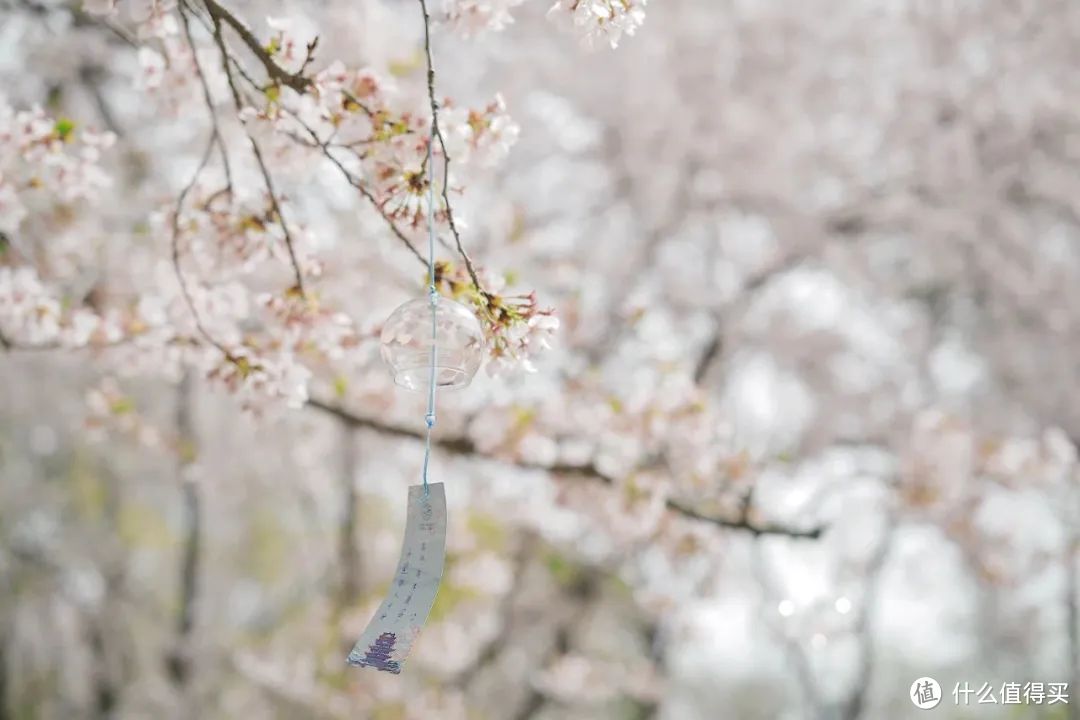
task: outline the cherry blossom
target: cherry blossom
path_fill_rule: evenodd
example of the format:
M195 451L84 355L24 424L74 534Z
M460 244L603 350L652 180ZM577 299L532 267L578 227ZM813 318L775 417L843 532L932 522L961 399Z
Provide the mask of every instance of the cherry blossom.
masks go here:
M550 9L549 15L554 17L565 16L572 18L573 25L582 35L583 42L591 48L598 41L608 43L612 49L617 47L623 35L632 36L644 21L646 0L558 0Z
M503 30L513 22L512 10L522 4L525 0L444 0L444 16L442 20L464 36L469 37L487 31L497 32Z

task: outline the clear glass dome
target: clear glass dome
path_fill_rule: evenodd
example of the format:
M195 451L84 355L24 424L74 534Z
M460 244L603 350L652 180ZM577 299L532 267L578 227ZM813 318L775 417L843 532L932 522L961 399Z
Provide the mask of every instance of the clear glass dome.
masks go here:
M464 305L440 296L435 307L426 296L408 302L398 307L389 317L383 327L380 338L380 351L383 359L391 369L396 384L410 390L426 391L429 383L432 343L432 312L436 314L436 385L443 388L459 388L469 384L480 366L483 357L485 341L481 323Z

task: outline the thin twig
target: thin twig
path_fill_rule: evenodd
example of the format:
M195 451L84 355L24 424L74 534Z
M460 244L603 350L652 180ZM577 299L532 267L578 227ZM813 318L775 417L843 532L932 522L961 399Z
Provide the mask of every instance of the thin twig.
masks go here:
M192 314L195 326L200 335L210 344L220 351L229 361L236 361L233 353L209 333L202 321L181 266L180 247L180 230L179 226L180 218L186 198L195 185L199 177L209 161L215 145L213 136L211 136L199 164L188 183L181 191L177 198L173 213L171 225L171 257L174 271L187 307Z
M349 184L359 191L375 208L397 238L404 243L411 252L426 267L428 262L419 251L385 211L368 188L331 153L328 145L320 139L315 131L295 114L285 109L294 119L309 135L314 146L319 148L325 156L338 168Z
M199 53L191 32L191 26L186 9L186 3L181 2L178 6L181 18L184 22L184 34L188 41L188 45L191 49L191 57L194 61L195 71L199 77L199 83L202 87L203 99L206 104L206 111L210 116L211 128L218 152L221 156L221 163L225 168L225 176L226 186L231 194L232 190L232 169L229 164L229 154L225 146L225 137L221 135L221 127L217 119L217 113L214 109L214 99L210 91L210 83L206 79L206 74L199 59Z
M306 88L310 80L299 86L290 83L287 79L300 77L288 73L277 66L246 27L213 0L204 0L214 28L213 38L222 56L222 65L234 102L239 117L244 105L232 71L231 57L222 34L222 22L229 24L250 48L254 44L253 50L267 68L267 72L275 79L285 83L301 92ZM281 208L272 178L259 145L242 118L241 124L248 139L264 181L278 223L282 229L286 246L295 277L295 289L302 297L307 298L305 290L302 271L295 250L294 240ZM270 71L273 67L278 76Z
M281 67L266 50L250 30L235 16L215 0L203 0L215 27L214 36L220 51L229 59L226 63L226 73L235 102L240 106L239 94L231 75L229 64L257 89L257 84L228 53L220 31L222 22L232 28L241 40L261 63L268 77L272 82L284 85L302 94L313 85L313 81L302 73L309 66L313 58L314 44L308 46L307 56L300 71L293 73ZM360 191L365 198L372 204L387 223L394 235L426 266L426 261L379 204L368 188L344 168L340 161L332 155L326 145L309 128L305 126L324 153L341 171L351 185ZM345 91L346 99L360 107L370 118L375 116L371 109L350 93ZM256 155L261 167L265 168L261 159L261 154L256 148ZM291 257L292 253L291 238L287 238ZM249 136L254 147L255 140Z
M858 656L855 679L851 686L851 693L841 707L841 720L858 720L863 716L867 701L867 694L873 679L875 663L875 648L873 635L875 614L879 609L877 605L881 592L883 569L893 548L897 523L893 512L889 511L885 521L883 534L868 562L864 575L865 586L861 610L852 629L852 633L858 644Z
M455 221L448 193L448 187L450 159L442 132L439 125L438 104L435 93L435 77L431 43L430 29L431 21L425 0L419 0L424 22L424 45L427 67L427 87L432 117L432 128L434 136L438 139L443 157L443 181L441 191L449 226L455 241L458 252L462 257L471 280L479 293L486 300L490 298L480 282L472 262L462 243Z
M186 3L181 2L178 7L181 17L187 42L191 50L194 63L201 86L204 99L211 122L212 136L217 146L221 157L226 178L226 185L229 193L232 193L233 186L231 169L227 151L221 131L217 115L207 79L198 56L196 45L191 31L188 11L185 10Z

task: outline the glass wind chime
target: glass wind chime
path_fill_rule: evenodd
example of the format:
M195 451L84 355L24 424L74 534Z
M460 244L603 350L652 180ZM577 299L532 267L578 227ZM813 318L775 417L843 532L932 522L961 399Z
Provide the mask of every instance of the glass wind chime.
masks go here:
M428 174L428 297L411 300L400 306L391 314L383 328L380 339L382 359L390 366L396 384L409 390L427 392L426 430L421 484L409 487L405 536L395 576L385 598L347 658L349 665L372 668L398 674L433 605L443 573L446 532L446 503L443 483L428 483L432 433L436 420L435 407L436 387L459 388L468 385L480 366L484 347L484 335L480 322L473 313L459 303L439 296L435 278L434 165L435 120L433 116L426 161Z

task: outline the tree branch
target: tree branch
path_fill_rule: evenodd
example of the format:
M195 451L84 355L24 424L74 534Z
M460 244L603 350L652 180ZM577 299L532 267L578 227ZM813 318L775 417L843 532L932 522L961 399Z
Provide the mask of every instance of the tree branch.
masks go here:
M189 692L192 678L194 650L192 646L200 584L202 500L197 486L185 473L192 460L194 437L191 414L191 376L186 372L177 388L176 428L180 449L180 459L177 469L184 499L184 515L179 584L180 594L174 646L167 658L166 665L170 679L186 705L190 702Z
M432 442L435 447L453 455L491 460L505 463L521 469L543 471L554 475L571 476L608 486L616 486L618 479L603 472L594 463L574 464L560 463L546 464L504 458L481 451L469 437L465 436L433 438ZM802 539L818 539L824 531L823 527L795 528L775 523L761 523L752 519L749 512L742 512L740 517L728 517L706 514L693 509L684 502L669 497L666 503L668 510L689 519L715 525L722 528L747 532L755 536L770 535ZM364 428L387 436L422 441L425 437L421 431L386 423L376 419L357 415L337 405L318 399L310 399L308 405L331 415L357 428Z
M236 34L244 44L261 63L268 77L273 81L287 86L298 92L302 93L312 85L312 81L300 73L292 73L284 69L278 64L255 36L239 19L215 0L203 0L215 26L224 23L233 29Z
M481 284L471 260L463 245L455 221L448 193L448 184L450 159L442 132L439 125L438 104L435 94L435 77L431 44L430 29L431 20L425 0L419 0L424 22L424 45L427 67L427 88L432 117L432 130L435 137L439 142L443 157L443 180L441 192L447 215L448 223L455 241L458 252L462 257L471 280L482 297L486 299L490 297Z
M600 580L594 572L588 572L574 582L564 591L568 601L577 605L575 611L569 613L557 623L551 647L540 664L540 669L545 669L552 663L573 650L576 637L594 604L599 601L602 590ZM548 702L548 698L542 690L534 684L530 684L530 689L523 702L513 716L514 720L530 720L536 716Z
M306 92L313 85L313 81L301 72L292 73L281 67L266 50L250 30L235 16L215 0L203 0L215 27L214 36L220 51L226 59L226 75L239 110L240 103L239 96L231 75L230 61L239 69L239 64L229 54L220 33L222 23L232 28L243 43L259 61L271 82L287 86L300 93ZM322 142L312 130L301 122L323 154L336 165L351 185L358 190L372 204L387 223L393 234L426 266L426 260L386 213L368 189L344 167L340 161L330 153L326 143ZM287 237L287 245L295 267L296 265L291 239L277 205L276 198L271 188L271 196ZM269 188L270 182L260 151L254 139L248 134ZM369 116L373 114L367 106L349 95L350 99L365 111ZM311 47L304 64L305 68L311 63ZM297 285L302 290L302 283Z
M707 377L712 367L722 354L724 346L725 312L718 309L714 314L715 329L713 334L706 343L701 356L695 366L693 376L695 383L700 385ZM807 257L804 252L793 252L772 266L750 276L746 282L737 301L745 304L750 297L777 276L784 274L793 269Z
M341 466L342 512L338 529L338 562L340 566L341 580L338 588L337 609L344 609L354 602L360 588L361 575L357 542L357 496L354 478L354 470L357 458L358 440L354 427L347 423L342 423L341 452Z
M312 82L301 76L288 73L278 66L245 26L213 0L204 0L214 28L213 38L222 56L222 65L241 124L248 139L268 193L278 223L282 230L286 247L295 277L295 288L301 297L306 297L302 271L295 250L295 243L283 213L273 181L259 144L240 114L244 106L232 72L231 57L222 34L222 22L229 24L263 63L272 78L302 92Z
M339 170L348 183L360 192L372 205L388 225L392 232L426 268L428 262L377 201L371 191L332 154L328 144L320 139L314 129L305 123L297 114L289 112L296 122L301 125L311 138L311 142L321 150L324 156L332 162Z
M231 362L235 362L235 355L220 342L211 335L202 322L200 314L195 304L185 275L182 269L180 247L180 218L186 198L194 187L199 177L209 161L214 145L214 138L211 136L199 165L186 186L181 191L174 206L171 227L171 260L181 293L190 312L197 330L206 341L220 352Z
M191 31L188 13L185 9L185 3L179 3L178 8L182 20L185 36L192 53L194 63L211 123L213 137L222 160L228 190L231 195L233 189L232 174L227 151L207 79L199 57L193 35Z

